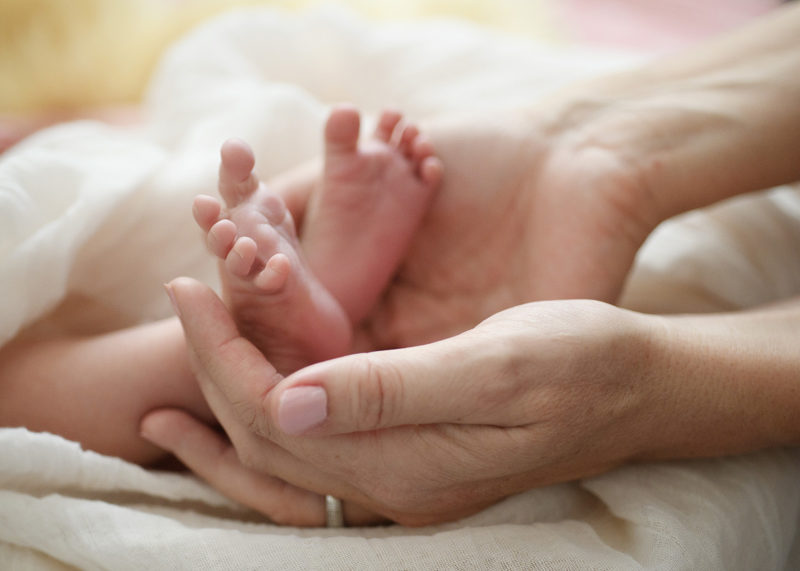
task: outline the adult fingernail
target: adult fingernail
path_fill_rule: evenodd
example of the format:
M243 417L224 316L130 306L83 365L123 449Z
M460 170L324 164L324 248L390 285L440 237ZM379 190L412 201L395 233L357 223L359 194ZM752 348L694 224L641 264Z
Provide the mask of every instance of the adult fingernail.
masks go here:
M171 284L164 284L164 288L168 296L172 306L175 313L180 319L181 313Z
M322 387L307 386L286 389L280 397L278 408L278 424L282 431L288 434L299 434L321 423L327 416L327 394Z

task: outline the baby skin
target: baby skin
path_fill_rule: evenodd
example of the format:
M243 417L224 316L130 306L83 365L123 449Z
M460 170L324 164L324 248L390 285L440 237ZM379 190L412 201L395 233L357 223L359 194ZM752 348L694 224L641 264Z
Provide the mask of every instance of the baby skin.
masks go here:
M298 182L310 188L310 197L299 238L293 219L277 190L259 181L253 171L255 161L251 149L241 141L231 140L222 145L219 190L223 203L210 196L198 196L193 209L197 223L206 234L209 249L219 260L224 299L243 334L262 350L279 372L287 374L309 364L348 353L352 346L353 328L368 314L397 269L442 177L442 166L430 143L415 126L406 124L399 113L384 111L371 138L360 143L360 117L355 108L341 107L333 109L325 125L322 173Z

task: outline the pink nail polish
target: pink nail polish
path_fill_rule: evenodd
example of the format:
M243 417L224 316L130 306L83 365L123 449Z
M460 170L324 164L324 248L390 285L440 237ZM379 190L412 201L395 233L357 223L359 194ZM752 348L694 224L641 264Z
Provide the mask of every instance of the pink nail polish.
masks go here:
M164 284L164 288L168 296L174 311L179 318L181 317L181 313L171 284Z
M327 416L327 395L323 387L302 386L288 389L281 395L278 407L278 425L285 433L294 435L302 433L324 421Z

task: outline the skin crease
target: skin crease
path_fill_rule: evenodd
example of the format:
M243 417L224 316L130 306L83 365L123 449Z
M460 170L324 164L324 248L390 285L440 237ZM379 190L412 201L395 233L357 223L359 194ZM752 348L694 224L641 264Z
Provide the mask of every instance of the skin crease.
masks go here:
M611 302L617 296L638 247L657 222L683 210L800 178L800 164L796 159L800 86L795 71L800 55L795 45L800 8L792 5L745 30L659 65L560 94L537 107L470 121L469 138L457 118L428 129L446 170L444 183L393 285L362 331L356 349L391 349L319 363L283 379L238 332L222 304L202 285L181 278L171 284L201 388L232 442L227 444L179 411L156 411L144 419L143 432L216 486L225 486L217 461L229 472L284 479L299 487L345 498L347 522L360 525L380 516L411 526L459 518L521 489L588 476L629 461L723 455L800 443L796 300L776 309L689 317L634 314L598 301L574 300L528 303L537 298L590 297ZM300 436L289 436L278 427L282 394L308 385L325 388L327 420ZM280 511L294 523L321 519L321 513L292 514L285 504ZM248 491L227 489L232 497L253 505ZM353 513L354 503L378 514ZM289 201L294 209L305 200L300 195Z

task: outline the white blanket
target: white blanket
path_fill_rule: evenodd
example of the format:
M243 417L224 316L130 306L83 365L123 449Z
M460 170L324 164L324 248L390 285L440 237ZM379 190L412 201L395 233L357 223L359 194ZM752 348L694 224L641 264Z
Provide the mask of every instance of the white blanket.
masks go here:
M325 12L293 17L265 10L229 14L192 33L168 54L152 84L147 126L135 132L115 130L95 123L74 123L43 131L0 159L0 338L4 343L69 297L86 305L88 311L52 319L51 326L92 327L89 308L100 308L124 325L170 315L160 284L178 275L191 275L216 285L215 269L191 221L189 205L196 192L214 192L219 142L234 134L253 142L261 176L269 176L318 153L326 105L350 100L370 114L391 104L421 121L445 112L525 102L569 80L629 64L633 58L571 51L495 36L453 23L368 26L347 15ZM336 530L280 528L225 499L190 475L160 473L86 451L59 436L0 428L0 569L169 569L791 569L800 567L800 548L796 541L800 509L800 454L782 450L726 459L630 466L599 477L522 493L463 521L421 529L390 527ZM739 199L663 226L644 247L624 299L627 306L656 311L716 310L743 307L800 292L800 199L796 189L786 188Z

